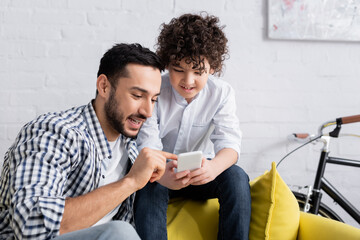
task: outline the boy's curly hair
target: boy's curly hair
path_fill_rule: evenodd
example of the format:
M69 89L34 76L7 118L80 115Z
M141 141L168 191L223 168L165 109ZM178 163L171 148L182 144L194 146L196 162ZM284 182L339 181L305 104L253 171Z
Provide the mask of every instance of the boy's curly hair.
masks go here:
M223 31L222 31L225 26L218 26L219 18L202 12L200 15L192 14L184 14L177 18L173 18L168 24L163 23L161 26L161 31L156 43L157 50L156 52L167 67L172 62L178 63L185 58L187 64L193 63L193 69L199 69L202 74L205 70L204 57L208 60L211 68L217 75L221 75L224 60L228 57L227 39Z

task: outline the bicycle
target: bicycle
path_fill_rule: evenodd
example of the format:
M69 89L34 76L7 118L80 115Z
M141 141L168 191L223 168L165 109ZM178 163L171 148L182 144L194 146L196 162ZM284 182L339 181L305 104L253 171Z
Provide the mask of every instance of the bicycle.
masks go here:
M280 160L277 166L288 156L297 150L312 142L320 141L324 144L322 148L313 186L304 186L308 190L306 194L292 190L299 204L300 209L305 212L309 212L318 215L344 222L342 218L332 209L322 202L323 191L331 198L353 218L356 222L360 224L360 211L349 201L324 177L326 166L328 164L333 164L360 168L360 160L342 158L330 156L330 142L331 138L336 138L344 136L353 136L360 137L359 135L351 134L340 134L341 126L344 124L349 124L357 122L360 122L360 115L355 115L346 117L338 118L334 121L326 122L320 126L317 135L311 135L306 133L302 134L292 134L293 138L304 141L305 143L291 151ZM328 133L323 133L323 131L326 127L337 125L334 129Z

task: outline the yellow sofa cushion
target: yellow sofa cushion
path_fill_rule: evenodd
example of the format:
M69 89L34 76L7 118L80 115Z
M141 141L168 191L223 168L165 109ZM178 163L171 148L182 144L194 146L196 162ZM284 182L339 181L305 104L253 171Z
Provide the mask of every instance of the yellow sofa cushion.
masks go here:
M351 226L331 219L321 217L313 214L301 212L299 232L298 235L298 240L310 240L314 239L319 240L337 240L341 239L352 240L360 240L360 229Z
M284 239L288 240L296 238L298 230L300 213L297 201L290 190L277 172L275 163L272 163L272 169L250 182L252 202L252 210L249 236L250 240L267 239ZM167 215L168 240L186 240L190 239L194 240L203 239L208 240L217 239L218 225L218 215L219 205L217 199L211 199L207 201L198 201L178 199L169 203Z
M276 170L276 165L273 161L271 170L266 172L262 175L250 182L251 189L252 209L249 238L250 240L267 239L276 239L280 240L284 239L289 240L297 238L300 214L299 207L296 199L286 184L282 179Z
M218 212L219 208L218 199L210 199L206 201L202 201L186 200L180 198L178 199L173 199L169 204L167 212L167 221L168 239L173 240L199 240L197 239L215 240L217 239L218 225L218 220L219 216Z
M360 229L332 220L299 211L297 201L276 170L276 165L272 162L272 169L250 182L252 201L252 213L250 227L250 240L265 239L289 239L308 240L333 240L344 239L351 240L360 239ZM179 199L174 199L169 204L167 215L168 240L213 240L217 239L218 225L218 215L219 205L217 199L212 199L205 201L198 201Z

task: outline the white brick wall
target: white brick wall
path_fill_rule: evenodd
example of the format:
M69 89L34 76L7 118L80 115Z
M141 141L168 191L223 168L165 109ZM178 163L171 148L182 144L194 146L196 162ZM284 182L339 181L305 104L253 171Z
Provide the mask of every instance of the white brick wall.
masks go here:
M278 161L297 144L287 142L288 133L297 132L316 131L319 124L337 117L360 114L360 98L358 93L360 88L360 44L347 42L281 41L270 40L266 37L267 15L266 1L210 0L116 0L98 1L94 0L0 0L0 153L2 157L13 141L22 125L42 113L60 110L87 103L94 95L97 68L102 54L116 42L138 42L152 49L159 31L160 24L186 12L207 11L220 17L230 42L230 58L227 62L224 78L231 83L237 92L237 112L242 124L244 137L240 164L253 178L270 168L271 161ZM281 165L279 170L285 181L291 184L311 184L316 165L319 146L309 146L296 153ZM355 171L349 168L329 167L329 179L360 208L359 177L359 169ZM349 140L333 144L333 153L342 153L360 159L359 139ZM360 124L351 127L343 126L345 130L360 134Z

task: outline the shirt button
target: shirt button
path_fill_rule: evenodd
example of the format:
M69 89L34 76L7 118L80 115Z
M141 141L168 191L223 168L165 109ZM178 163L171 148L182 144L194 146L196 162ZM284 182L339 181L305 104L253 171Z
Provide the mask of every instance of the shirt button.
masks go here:
M113 157L110 155L109 154L108 159L111 159Z
M105 177L105 175L102 175L103 180Z

